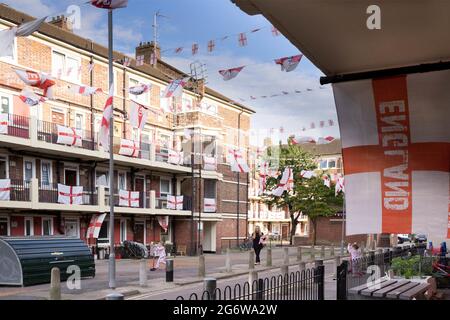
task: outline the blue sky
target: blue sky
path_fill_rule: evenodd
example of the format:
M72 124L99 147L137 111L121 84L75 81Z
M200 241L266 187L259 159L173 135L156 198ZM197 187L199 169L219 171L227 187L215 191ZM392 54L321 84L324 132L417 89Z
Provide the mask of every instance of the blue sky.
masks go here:
M115 10L114 17L115 49L134 57L134 49L139 42L153 40L152 17L157 10L169 18L160 18L159 39L163 52L163 59L185 72L189 72L189 65L193 60L198 60L206 64L209 86L237 101L241 98L248 99L250 95L256 96L275 94L284 91L305 90L313 87L313 92L283 96L278 98L251 100L243 103L256 111L252 121L252 127L257 130L284 127L286 136L291 133L316 137L329 135L339 136L338 127L301 131L302 126L309 127L310 122L332 119L337 123L333 95L330 87L326 86L324 90L319 90L319 78L322 73L304 57L296 70L289 73L281 72L279 67L273 63L273 59L298 54L298 49L282 36L272 37L269 23L263 16L248 16L228 0L129 0L128 8ZM14 8L35 16L63 14L69 5L79 5L81 9L81 29L74 32L105 45L107 40L107 11L95 8L87 4L82 4L87 0L1 0ZM226 82L222 80L217 70L248 65L236 78ZM261 27L265 29L248 35L248 46L239 48L236 34ZM224 41L216 41L217 45L216 49L211 55L205 51L208 40L221 37L226 35L235 35ZM193 42L199 43L200 49L194 59L191 54L191 46ZM163 51L180 46L186 47L181 54L174 54L173 50Z

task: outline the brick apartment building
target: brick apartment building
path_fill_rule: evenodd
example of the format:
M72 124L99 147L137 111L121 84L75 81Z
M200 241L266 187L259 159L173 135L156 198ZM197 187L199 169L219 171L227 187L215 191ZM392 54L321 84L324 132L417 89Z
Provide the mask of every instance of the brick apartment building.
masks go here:
M114 181L117 190L109 190L108 175L108 155L98 143L98 132L108 90L108 71L107 48L74 34L64 17L59 17L44 25L30 37L15 37L14 57L0 57L0 84L1 114L7 114L7 130L0 137L0 179L10 179L10 201L0 201L0 236L42 236L63 235L79 237L94 246L109 248L109 214L102 225L98 240L86 239L86 232L93 215L109 211L111 194L115 204L115 247L125 240L133 240L147 244L162 239L173 243L175 247L186 246L187 252L193 253L200 244L205 252L216 252L236 241L238 225L240 238L245 237L247 212L247 174L240 174L238 183L237 173L231 171L225 156L229 148L240 148L247 158L248 134L252 110L204 86L203 82L190 80L181 97L172 100L160 98L162 92L171 80L187 76L161 60L160 48L152 43L141 43L136 49L136 56L144 56L144 64L137 67L135 58L127 68L122 63L125 57L122 53L114 52L114 160L115 164ZM56 81L54 98L36 106L28 106L18 97L25 85L17 76L13 68L49 73ZM151 108L143 131L132 127L126 117L131 99ZM58 184L83 187L83 203L79 205L58 203ZM34 19L3 4L0 7L0 30ZM82 144L78 147L57 143L58 125L81 131ZM119 206L118 190L139 191L139 207ZM67 88L74 85L85 85L102 89L99 93L89 96L77 95ZM119 154L122 139L131 140L138 150L137 158ZM168 195L183 195L182 210L171 210L166 207ZM130 95L128 88L140 84L152 84L150 91L138 96ZM183 164L169 163L168 156L170 150L184 151ZM158 58L156 65L149 65L152 51ZM167 231L161 227L163 219L168 219ZM237 188L239 188L239 212L237 212ZM205 159L213 160L213 165L205 165ZM242 129L242 137L238 139L237 128ZM88 66L93 63L94 68L91 73ZM43 94L40 89L34 89L35 93ZM195 162L191 166L191 154Z

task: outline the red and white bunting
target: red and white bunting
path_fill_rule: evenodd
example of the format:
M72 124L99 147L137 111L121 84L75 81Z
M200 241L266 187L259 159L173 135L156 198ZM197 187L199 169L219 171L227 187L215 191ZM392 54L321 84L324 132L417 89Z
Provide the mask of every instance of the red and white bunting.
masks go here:
M5 113L4 114L0 114L0 134L8 134L9 118L9 114Z
M325 175L322 176L323 181L325 186L328 186L326 187L330 188L330 183L331 181L329 176L325 174Z
M130 140L126 139L121 139L119 154L122 155L132 157L138 157L140 149L140 143L137 141Z
M169 224L169 216L158 216L157 219L159 224L164 231L165 232L167 232Z
M125 67L129 67L131 64L131 58L126 56L125 58L124 56L123 62L123 66Z
M212 171L216 171L217 169L217 162L215 157L205 156L203 156L204 165L203 168L205 170Z
M119 190L119 206L126 207L132 207L136 208L139 207L140 195L139 191L138 191Z
M69 186L61 184L58 184L58 203L65 204L72 204L79 205L83 204L82 196L83 194L83 186Z
M45 102L46 100L44 97L40 96L29 90L25 89L24 88L19 96L19 97L21 101L30 106L35 106L42 102Z
M149 112L148 108L144 106L133 101L132 102L131 100L129 117L130 125L136 128L143 129L148 118L148 114Z
M184 153L181 151L177 152L179 151L171 150L169 148L168 153L168 163L179 165L183 165L184 163Z
M23 82L28 85L34 87L44 90L43 95L51 100L53 97L53 92L52 88L56 83L47 75L43 73L39 73L34 71L26 70L14 69L16 73Z
M345 180L343 176L339 176L336 181L335 190L335 195L337 196L340 192L345 193Z
M311 137L307 136L302 136L298 137L292 136L294 137L290 137L292 144L297 145L295 144L308 143L315 143L315 139Z
M223 80L227 81L232 79L236 77L242 70L245 66L240 66L242 67L238 67L224 70L220 70L219 73L222 75L223 79Z
M163 98L180 97L183 91L183 87L188 83L189 77L184 78L171 81L166 88L162 95Z
M280 58L275 60L275 63L281 66L281 71L291 72L291 71L295 70L298 65L300 62L303 55L300 54L295 56L287 57Z
M144 65L144 61L145 59L144 55L140 55L136 57L136 66L142 66Z
M112 121L113 115L113 103L114 89L114 85L111 85L109 92L109 96L105 104L99 133L99 141L102 146L104 150L104 151L109 152L110 138L109 140L110 124L111 119Z
M280 35L280 33L277 28L276 28L273 26L272 25L271 31L273 36L276 37Z
M83 96L89 96L94 94L101 93L104 91L100 88L91 87L87 86L72 85L68 87L70 88L70 90L75 94L79 94Z
M98 8L105 9L112 9L123 8L127 7L128 3L128 0L91 0L91 4L96 7Z
M94 214L91 219L87 231L86 238L89 239L97 239L99 235L101 228L103 222L106 216L106 212L102 214Z
M316 173L314 171L308 170L302 170L300 173L300 177L308 179L311 179L312 177L316 177Z
M3 201L9 201L10 199L11 184L11 180L9 179L0 179L0 200Z
M199 49L199 45L197 43L193 43L195 44L192 44L192 48L191 52L192 50L192 55L196 55L197 54Z
M316 144L320 145L321 144L327 144L332 142L336 139L334 137L328 136L326 137L322 137L318 138L318 139L316 143Z
M134 86L129 88L129 94L136 95L141 95L147 92L151 89L152 85L150 84L140 84L136 86Z
M179 54L183 51L183 47L178 47L176 48L175 48L174 52L175 54Z
M250 171L250 169L248 165L245 161L240 150L230 149L228 151L228 160L231 166L231 171L236 172L245 173Z
M288 167L284 169L283 174L276 188L272 191L272 195L280 197L283 193L285 191L289 191L293 190L294 184L293 169L289 167Z
M82 130L64 126L60 125L57 125L57 144L71 145L72 146L81 147L82 145Z
M239 46L242 47L246 46L248 42L247 39L247 37L245 33L240 33L238 37Z
M88 63L88 73L91 73L93 70L95 65L96 64L92 61Z
M183 210L183 196L178 196L168 195L167 198L167 208L171 210Z
M204 206L203 211L211 213L216 212L216 199L212 198L204 198Z
M210 40L208 41L207 50L209 52L213 52L215 48L215 40Z

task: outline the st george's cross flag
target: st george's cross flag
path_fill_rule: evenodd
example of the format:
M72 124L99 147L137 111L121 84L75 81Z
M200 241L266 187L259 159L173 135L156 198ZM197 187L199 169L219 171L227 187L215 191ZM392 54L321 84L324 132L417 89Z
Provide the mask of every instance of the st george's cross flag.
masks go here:
M89 239L97 239L99 235L102 224L106 216L106 212L102 214L94 214L91 218L87 232L86 238Z
M242 70L245 66L240 66L242 67L238 67L224 70L220 70L219 73L222 75L223 79L223 80L227 81L232 79L236 77Z
M181 195L182 196L176 196L168 195L167 198L167 208L171 210L183 210L183 198L185 198Z
M245 173L250 171L250 169L248 165L245 161L240 150L233 149L229 149L227 159L228 157L228 162L231 166L231 171L236 172Z
M43 90L44 96L50 99L54 98L53 97L52 87L55 85L55 81L51 79L49 75L39 72L32 71L28 70L14 69L14 70L21 80L27 85L38 88Z
M189 77L185 77L187 78L184 78L173 80L169 83L165 90L162 94L162 97L165 98L177 97L181 96L182 92L183 92L183 88L187 83L189 79Z
M402 234L421 233L433 238L443 240L450 237L449 221L450 165L450 109L448 105L450 94L448 87L450 80L450 70L440 71L333 84L333 88L340 124L344 163L347 218L347 234L384 233L398 233Z
M311 179L311 178L316 176L316 173L314 171L308 170L301 170L300 175L300 177L307 179Z
M283 193L285 191L289 191L293 190L294 184L294 182L293 169L289 167L286 167L283 172L282 176L279 182L274 190L272 190L272 195L280 197Z
M73 85L69 86L70 89L73 93L82 95L83 96L88 96L99 93L101 93L104 91L100 88L98 88L87 86L81 85Z
M103 148L105 152L109 152L109 147L110 143L109 142L110 122L112 121L113 115L113 106L114 88L114 84L112 84L109 91L109 95L107 99L104 107L103 114L100 127L99 136L99 141Z
M0 134L8 134L8 128L10 123L9 114L5 113L1 113L0 116Z
M45 102L46 100L45 98L36 94L32 91L25 88L25 89L22 90L19 96L19 99L26 104L30 106L35 106L42 102Z
M130 125L136 128L143 129L145 125L148 118L149 109L147 107L137 103L135 101L131 101L130 105L130 109L129 116Z
M317 144L328 144L334 141L335 139L335 138L331 136L326 136L328 137L322 137L318 138L318 139L316 143Z
M316 142L314 138L309 136L292 136L290 137L292 144L294 144L295 145L305 143L314 143Z
M329 189L331 186L331 182L330 177L326 174L325 173L322 177L322 179L324 183L324 185L328 187Z
M335 186L335 193L336 197L340 192L345 193L345 178L343 176L339 175L336 179Z
M140 195L139 191L134 191L122 190L123 189L119 190L119 206L126 207L132 207L137 208L139 207L140 199Z
M60 184L58 184L58 203L65 204L75 205L79 205L83 204L83 198L82 200L83 190L83 186L71 186Z
M91 0L91 4L95 6L96 7L104 9L112 9L123 8L127 7L128 3L128 0Z
M132 157L138 157L139 155L140 149L140 145L139 141L135 141L127 139L121 139L119 151L119 154L122 155Z
M69 145L74 146L81 147L82 145L82 130L64 126L60 125L57 125L57 139L56 143L59 144Z
M0 201L8 201L10 200L11 184L11 180L9 179L0 179Z
M138 84L138 85L130 87L129 90L129 94L136 95L141 95L147 92L151 89L152 85L150 84Z
M293 56L280 58L275 60L275 63L281 66L281 70L283 71L290 72L296 69L301 60L303 55L300 54L300 55Z

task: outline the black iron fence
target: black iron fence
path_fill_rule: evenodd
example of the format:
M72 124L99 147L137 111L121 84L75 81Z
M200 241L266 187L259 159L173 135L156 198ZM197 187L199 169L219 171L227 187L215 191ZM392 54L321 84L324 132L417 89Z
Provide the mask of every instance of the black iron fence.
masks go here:
M217 288L210 291L206 290L198 294L194 293L190 294L186 299L182 296L178 296L176 300L324 300L324 266L318 266L317 268L313 268L281 275L263 278L256 280L251 283L247 282L243 284L236 284L233 286L227 286L223 288Z
M341 265L337 266L336 274L337 276L337 300L346 300L348 291L352 288L365 284L370 278L375 280L378 278L384 277L387 272L391 268L392 260L398 257L405 257L418 254L422 255L425 248L421 245L418 246L398 247L375 253L374 251L365 254L359 258L355 259L350 259L342 261Z
M37 122L37 126L38 134L37 132L38 140L48 142L48 143L57 144L58 138L58 129L57 124L50 122L39 120ZM92 132L88 130L78 129L76 130L81 133L81 148L89 150L96 150L96 144L94 140L94 136Z
M11 182L10 197L10 201L30 201L30 182L28 181L21 180L15 179L11 179L10 184Z

